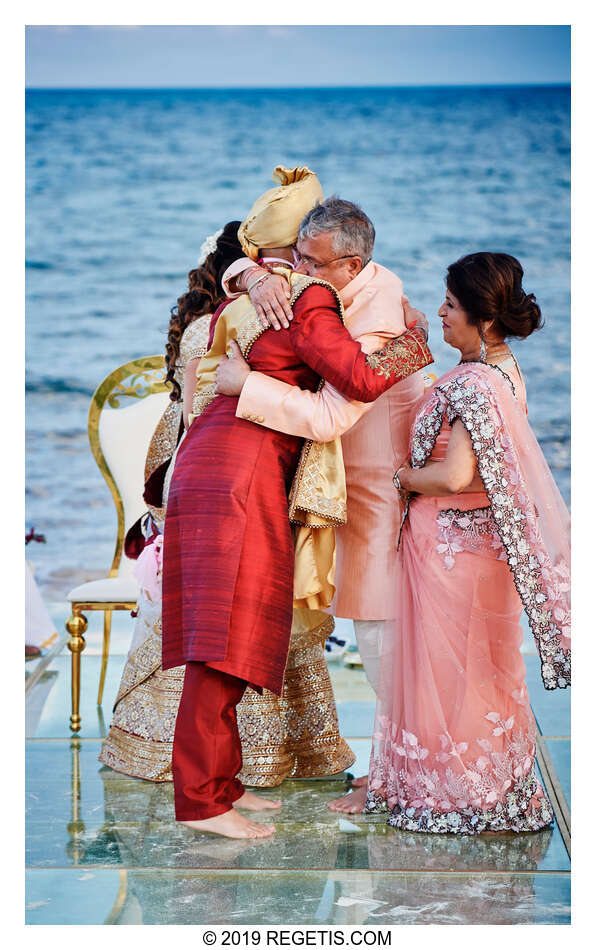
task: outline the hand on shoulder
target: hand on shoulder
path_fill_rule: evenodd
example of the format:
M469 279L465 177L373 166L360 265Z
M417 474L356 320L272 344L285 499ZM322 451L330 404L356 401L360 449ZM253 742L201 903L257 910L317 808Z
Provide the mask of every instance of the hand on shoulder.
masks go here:
M411 306L409 299L406 295L402 295L402 304L406 326L409 330L416 326L423 330L428 341L429 328L428 321L425 314L421 311Z

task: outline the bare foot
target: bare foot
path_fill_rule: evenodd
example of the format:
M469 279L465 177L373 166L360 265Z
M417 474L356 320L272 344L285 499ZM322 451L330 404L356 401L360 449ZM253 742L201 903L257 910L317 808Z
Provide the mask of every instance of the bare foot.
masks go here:
M281 800L271 800L266 798L262 798L249 791L245 790L242 796L234 802L234 807L240 808L252 811L257 811L273 809L279 809L281 806Z
M201 832L221 835L230 838L258 838L269 837L276 829L271 825L265 825L250 821L232 808L225 813L202 820L193 820L177 822L197 831Z
M333 811L351 814L363 813L367 794L367 786L361 786L354 791L328 803L328 808Z
M357 788L368 785L368 775L358 777L352 780L351 784L352 788Z

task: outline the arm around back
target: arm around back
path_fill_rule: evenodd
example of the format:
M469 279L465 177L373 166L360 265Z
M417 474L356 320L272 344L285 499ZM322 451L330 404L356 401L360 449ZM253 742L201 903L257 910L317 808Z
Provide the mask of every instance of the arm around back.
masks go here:
M236 415L241 418L252 419L271 429L319 442L329 442L347 432L374 404L349 399L328 383L315 393L273 378L253 370L248 376L240 394Z
M324 379L349 398L366 403L372 402L395 383L432 362L432 355L426 344L423 333L414 329L391 341L381 350L367 356L339 319L335 298L331 291L321 285L311 285L300 296L293 307L294 319L290 327L290 338L297 355Z

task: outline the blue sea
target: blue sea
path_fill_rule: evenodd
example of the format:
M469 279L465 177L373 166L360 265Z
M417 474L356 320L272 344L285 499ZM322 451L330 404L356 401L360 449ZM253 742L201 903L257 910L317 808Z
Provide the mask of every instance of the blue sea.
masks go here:
M453 366L456 354L443 342L436 312L443 299L445 267L462 254L478 250L503 250L520 258L525 270L525 289L535 293L545 318L545 329L513 348L526 375L530 419L565 499L570 495L570 95L569 87L393 88L392 89L28 91L26 121L27 145L27 464L26 469L27 519L48 541L27 548L46 598L60 602L75 583L103 574L111 562L116 525L113 502L90 454L86 432L89 399L100 380L116 366L137 356L162 352L170 308L185 288L187 271L194 266L204 238L231 219L243 217L257 195L268 188L275 164L307 164L318 173L326 196L334 193L362 204L377 229L375 259L400 274L412 302L430 316L437 374Z

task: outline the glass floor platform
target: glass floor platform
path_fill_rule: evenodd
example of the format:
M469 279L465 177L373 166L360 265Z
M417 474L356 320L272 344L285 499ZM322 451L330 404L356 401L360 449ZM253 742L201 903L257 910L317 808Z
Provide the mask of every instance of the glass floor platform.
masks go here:
M200 835L174 822L172 783L156 784L124 776L100 765L97 755L108 727L131 630L123 617L115 627L102 708L95 705L100 664L99 635L91 632L92 618L82 659L81 732L74 738L70 731L70 655L65 647L39 662L27 663L26 922L32 924L388 925L393 924L569 924L570 918L569 806L570 798L570 719L568 691L544 691L535 655L525 655L530 695L541 734L538 762L558 820L553 827L537 833L477 838L412 834L390 829L383 816L340 816L329 811L325 804L345 791L347 774L321 779L287 780L274 792L282 801L281 813L274 813L275 835L270 839L237 841ZM357 757L350 774L367 773L375 699L362 670L329 663L342 731Z

